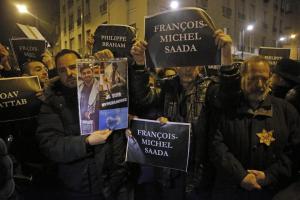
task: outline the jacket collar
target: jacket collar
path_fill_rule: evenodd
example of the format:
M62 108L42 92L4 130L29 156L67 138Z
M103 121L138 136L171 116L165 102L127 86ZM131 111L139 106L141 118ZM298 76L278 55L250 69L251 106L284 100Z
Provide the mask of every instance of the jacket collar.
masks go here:
M240 114L246 114L256 116L261 116L272 117L273 115L273 111L271 102L271 98L269 94L268 94L265 99L265 101L264 99L256 110L253 110L247 103L245 99L245 97L237 111Z

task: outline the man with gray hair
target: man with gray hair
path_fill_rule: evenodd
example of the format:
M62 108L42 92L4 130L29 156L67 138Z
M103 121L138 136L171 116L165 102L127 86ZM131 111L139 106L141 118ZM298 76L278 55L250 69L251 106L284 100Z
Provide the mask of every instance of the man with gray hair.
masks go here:
M289 181L291 173L291 162L294 156L292 149L299 148L300 135L299 122L299 116L296 110L288 103L269 94L270 74L270 68L268 63L263 57L255 56L246 61L241 69L241 87L242 93L237 106L220 112L220 119L216 127L212 132L211 150L210 157L216 169L216 174L213 192L213 200L238 200L242 199L257 200L265 200L272 199L275 192Z

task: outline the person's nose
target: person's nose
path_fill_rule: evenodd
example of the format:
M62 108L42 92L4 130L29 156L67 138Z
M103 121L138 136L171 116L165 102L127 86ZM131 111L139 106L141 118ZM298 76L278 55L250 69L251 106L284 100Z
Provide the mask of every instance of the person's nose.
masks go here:
M48 74L47 70L45 69L43 69L42 74L45 76L49 75Z
M68 68L66 68L66 74L67 76L71 76L72 75L72 71Z
M264 85L262 80L260 78L258 82L258 87L260 88L264 87L262 86Z

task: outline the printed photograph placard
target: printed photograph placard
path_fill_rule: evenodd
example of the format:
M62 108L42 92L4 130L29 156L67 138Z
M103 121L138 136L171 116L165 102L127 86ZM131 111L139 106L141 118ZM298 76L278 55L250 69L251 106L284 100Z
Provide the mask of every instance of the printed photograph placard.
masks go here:
M133 44L136 38L136 31L134 27L129 26L125 25L107 24L100 24L102 25L98 26L94 34L94 43L92 52L93 54L97 52L102 50L107 49L111 50L114 55L114 57L118 58L123 57L130 57L130 51Z
M10 39L10 41L15 58L17 61L20 67L26 62L32 60L37 60L41 61L42 59L41 55L45 52L46 46L46 41L44 40L31 39L23 38L12 38L14 39Z
M128 127L128 84L127 79L128 73L127 60L125 57L120 59L113 59L105 61L101 61L92 59L81 59L77 60L78 75L77 88L78 96L79 114L81 134L86 135L98 130L108 129L115 130L126 128Z
M152 120L139 119L135 119L131 121L131 125L132 137L128 137L127 149L126 156L126 161L149 165L161 167L165 167L178 170L187 171L189 155L190 137L190 123L185 123L169 122L165 124L161 124L160 122Z
M0 79L0 122L11 121L29 118L36 116L39 112L40 106L41 101L37 99L36 92L41 90L40 84L38 79L35 75L31 77L25 77L3 78Z
M278 63L277 62L283 58L289 58L290 56L290 49L288 48L282 48L264 47L260 47L259 50L259 55L263 56L264 58L268 60L271 65L274 66Z
M199 8L183 8L175 10L160 13L145 18L145 39L148 44L146 52L146 64L148 68L159 67L171 67L176 66L181 67L203 65L219 65L221 62L221 51L217 49L217 46L215 45L214 30L215 27L211 25L211 20L205 11Z

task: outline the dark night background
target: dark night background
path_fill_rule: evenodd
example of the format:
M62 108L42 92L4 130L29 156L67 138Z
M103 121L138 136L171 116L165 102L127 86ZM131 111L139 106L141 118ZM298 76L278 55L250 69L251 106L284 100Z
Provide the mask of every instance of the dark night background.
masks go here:
M38 23L38 28L41 33L51 44L53 44L55 36L58 32L55 31L55 25L59 23L59 0L25 0L21 1L13 0L0 0L0 43L7 45L9 44L9 38L16 37L22 37L24 36L15 23L25 24L29 25L34 26ZM32 16L28 14L20 14L17 10L15 4L26 4L29 12L36 16L38 20Z

